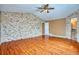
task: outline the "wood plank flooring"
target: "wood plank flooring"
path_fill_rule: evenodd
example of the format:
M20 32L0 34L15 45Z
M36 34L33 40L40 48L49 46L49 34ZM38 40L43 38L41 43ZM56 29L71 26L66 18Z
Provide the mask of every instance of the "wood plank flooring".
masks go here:
M0 55L79 55L79 43L78 43L75 41L70 40L66 39L53 37L47 36L38 36L40 37L30 38L19 40L9 42L3 43L0 45Z

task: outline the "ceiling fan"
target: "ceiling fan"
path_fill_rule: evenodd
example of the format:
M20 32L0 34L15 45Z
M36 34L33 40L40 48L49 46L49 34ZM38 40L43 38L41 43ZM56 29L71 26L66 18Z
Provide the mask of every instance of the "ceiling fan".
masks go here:
M42 11L40 11L41 13L44 12L49 13L49 10L53 10L55 8L49 7L49 4L45 4L40 7L37 8Z

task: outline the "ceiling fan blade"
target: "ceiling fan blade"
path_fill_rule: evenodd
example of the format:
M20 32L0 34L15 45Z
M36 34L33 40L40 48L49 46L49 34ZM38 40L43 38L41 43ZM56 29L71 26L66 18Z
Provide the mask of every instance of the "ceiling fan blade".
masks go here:
M40 13L41 13L45 10L41 10Z
M44 12L49 13L49 10L53 10L55 8L49 7L49 4L45 4L40 7L36 7L38 8L39 11L40 9L40 12Z
M36 7L39 9L44 9L41 7Z
M53 8L48 8L48 10L55 9Z
M49 4L45 4L45 5L40 6L42 7L38 7L38 9L44 9L48 8Z

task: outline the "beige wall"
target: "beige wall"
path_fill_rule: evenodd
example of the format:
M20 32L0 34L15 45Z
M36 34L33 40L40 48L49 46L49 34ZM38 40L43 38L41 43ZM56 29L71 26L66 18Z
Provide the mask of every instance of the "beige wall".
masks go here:
M26 13L12 12L1 12L1 42L5 42L18 39L32 37L42 35L42 25L43 21L38 17L30 13Z
M49 21L49 30L50 34L61 36L65 36L66 32L65 28L66 30L66 20L64 19L56 19L58 20Z

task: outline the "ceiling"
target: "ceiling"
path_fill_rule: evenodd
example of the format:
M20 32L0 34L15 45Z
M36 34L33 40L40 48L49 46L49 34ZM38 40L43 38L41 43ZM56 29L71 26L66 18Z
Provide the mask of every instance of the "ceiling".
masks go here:
M15 12L27 12L32 13L36 15L44 20L47 20L45 21L50 20L62 18L64 18L68 16L72 13L78 9L79 9L79 4L49 4L49 7L53 7L56 9L48 11L51 13L43 13L45 12L41 13L37 10L38 9L36 8L41 6L41 4L0 4L0 11L4 11Z

